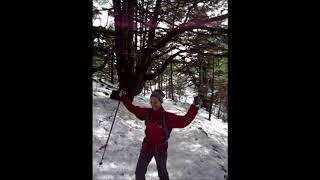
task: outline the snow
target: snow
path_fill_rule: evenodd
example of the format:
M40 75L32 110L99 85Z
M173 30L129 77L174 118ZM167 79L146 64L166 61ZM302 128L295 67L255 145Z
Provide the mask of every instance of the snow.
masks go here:
M110 26L110 24L114 23L114 18L111 16L108 17L108 11L100 11L100 13L101 13L97 19L93 20L93 26ZM93 6L97 8L97 9L110 8L111 8L112 5L107 3L103 5L103 6L98 3L93 1Z
M103 151L97 151L106 141L118 103L118 101L109 98L105 93L111 94L112 89L116 89L116 86L109 83L110 87L93 82L93 180L99 180L116 179L120 180L129 179L135 179L135 170L144 134L145 127L144 122L139 120L132 114L120 103L119 108L102 165L99 164ZM169 173L170 179L175 180L179 179L224 180L224 176L228 171L227 152L228 124L219 119L212 117L211 121L207 120L209 113L200 108L199 112L193 122L185 128L181 129L173 129L169 141L167 168ZM189 108L190 104L177 102L176 106L173 101L165 98L163 106L166 110L183 116ZM153 158L148 167L146 179L159 179L154 158ZM139 106L150 107L149 102L150 93L146 93L146 96L140 95L135 97L134 104Z

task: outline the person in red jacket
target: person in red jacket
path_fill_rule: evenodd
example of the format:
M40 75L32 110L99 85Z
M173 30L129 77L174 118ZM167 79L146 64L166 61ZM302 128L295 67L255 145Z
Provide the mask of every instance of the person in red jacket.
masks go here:
M131 100L124 91L121 90L119 95L125 107L139 119L142 120L147 120L146 122L145 137L143 141L142 146L136 168L135 175L137 180L145 180L145 175L147 171L147 167L154 156L157 164L158 175L161 180L169 180L169 177L166 166L167 158L168 139L172 128L184 128L190 124L197 114L201 103L201 101L195 100L193 104L190 107L187 113L183 116L177 115L173 113L165 111L162 106L163 99L165 95L161 90L157 90L153 91L150 97L150 103L152 108L141 107L133 105ZM164 122L163 118L167 118ZM166 125L163 124L165 121Z

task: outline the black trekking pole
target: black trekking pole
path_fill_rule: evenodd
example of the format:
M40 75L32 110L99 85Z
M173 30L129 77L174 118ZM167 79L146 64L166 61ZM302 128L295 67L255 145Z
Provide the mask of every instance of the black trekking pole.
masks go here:
M114 124L118 109L119 109L120 101L121 100L119 100L116 111L114 117L111 127L111 129L110 129L106 144L99 148L100 151L103 147L104 149L104 150L103 154L99 163L99 165L102 165L103 164L102 160L103 161L107 145L111 134L112 129Z

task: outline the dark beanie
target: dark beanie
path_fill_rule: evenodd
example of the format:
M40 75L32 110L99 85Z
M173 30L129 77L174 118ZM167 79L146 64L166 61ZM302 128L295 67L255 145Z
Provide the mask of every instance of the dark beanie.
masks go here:
M153 96L159 99L160 102L163 103L163 99L165 96L165 95L161 90L157 89L153 91L152 90L151 98Z

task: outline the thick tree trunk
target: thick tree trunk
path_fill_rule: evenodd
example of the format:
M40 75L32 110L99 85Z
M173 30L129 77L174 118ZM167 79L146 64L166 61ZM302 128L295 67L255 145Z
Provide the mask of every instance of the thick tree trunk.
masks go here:
M122 0L124 1L117 0L113 0L114 7L115 23L115 50L117 62L117 67L119 83L119 89L126 90L130 96L134 96L140 94L142 91L144 83L143 76L145 75L141 72L135 72L135 58L134 53L135 49L134 45L133 30L137 27L134 27L135 24L133 20L135 9L137 4L136 0Z

